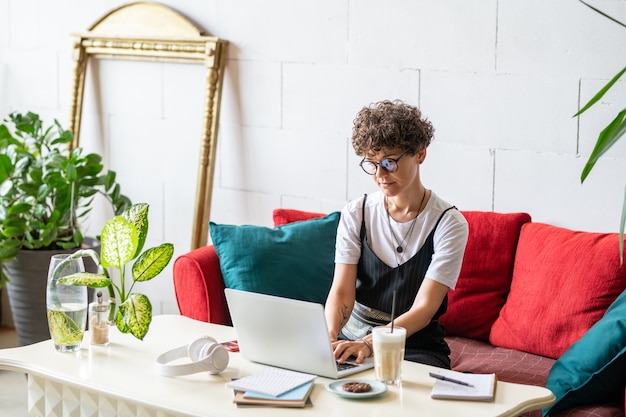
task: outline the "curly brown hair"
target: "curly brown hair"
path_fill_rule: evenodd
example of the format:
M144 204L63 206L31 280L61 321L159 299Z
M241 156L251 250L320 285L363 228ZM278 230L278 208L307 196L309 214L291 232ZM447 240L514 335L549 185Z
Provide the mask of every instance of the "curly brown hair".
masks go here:
M427 147L432 141L434 134L434 128L417 107L406 104L400 100L385 100L373 104L360 110L354 121L352 136L352 145L357 155L364 157L368 154L377 153L384 149L401 149L413 154Z

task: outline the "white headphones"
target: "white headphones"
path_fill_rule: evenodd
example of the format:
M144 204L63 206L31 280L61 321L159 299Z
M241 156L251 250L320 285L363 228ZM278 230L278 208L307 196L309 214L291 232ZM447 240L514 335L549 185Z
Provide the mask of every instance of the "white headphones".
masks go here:
M157 371L160 375L172 377L202 372L208 372L211 374L218 374L226 368L229 362L229 355L227 349L210 336L204 336L193 341L187 346L182 346L161 354L157 359ZM187 357L193 362L189 363L177 365L167 365L168 362Z

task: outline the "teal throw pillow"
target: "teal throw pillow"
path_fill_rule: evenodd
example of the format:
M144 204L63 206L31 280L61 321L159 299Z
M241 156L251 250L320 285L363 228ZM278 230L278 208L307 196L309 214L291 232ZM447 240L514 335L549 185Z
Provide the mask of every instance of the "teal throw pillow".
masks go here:
M590 328L580 339L567 349L551 368L547 381L546 387L556 395L556 401L552 406L543 410L543 415L579 405L592 404L611 398L618 398L623 395L626 382L626 292L623 292L610 306L603 317Z
M324 217L291 223L272 228L249 225L236 226L210 223L210 235L220 261L220 266L226 287L236 289L320 303L325 303L333 277L335 242L340 213L334 212Z

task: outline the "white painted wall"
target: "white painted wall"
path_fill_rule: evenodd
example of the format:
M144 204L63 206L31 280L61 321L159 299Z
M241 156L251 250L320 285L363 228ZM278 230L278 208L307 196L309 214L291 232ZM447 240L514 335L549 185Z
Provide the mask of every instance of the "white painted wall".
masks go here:
M352 120L359 108L376 100L399 98L420 106L436 127L436 136L423 169L424 184L463 210L527 211L535 220L579 230L617 232L626 176L626 139L605 155L582 187L578 178L599 132L625 104L626 81L622 81L602 102L579 120L570 116L626 64L626 30L573 0L265 0L168 0L163 2L187 16L211 34L230 41L219 137L218 158L211 218L218 223L271 225L271 212L276 206L326 212L341 209L345 202L375 188L373 182L361 170L349 144ZM205 70L200 66L102 60L89 68L81 145L105 153L108 166L116 171L124 191L136 202L150 203L150 245L166 241L176 244L176 256L189 250ZM50 119L68 120L72 65L70 33L83 31L108 11L125 3L117 1L33 0L0 0L0 113L33 110ZM151 297L156 313L177 313L170 270L141 289ZM595 0L593 4L626 21L626 5L623 0ZM91 217L90 231L97 234L108 212Z

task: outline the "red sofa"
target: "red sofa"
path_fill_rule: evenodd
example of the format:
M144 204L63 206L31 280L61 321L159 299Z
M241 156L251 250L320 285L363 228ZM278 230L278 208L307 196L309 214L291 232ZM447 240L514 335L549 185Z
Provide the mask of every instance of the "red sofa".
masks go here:
M446 328L453 369L465 372L496 373L501 381L547 386L557 395L557 403L543 414L556 417L624 416L626 377L626 268L619 262L618 235L574 231L531 221L529 214L462 211L469 223L469 237L457 288L449 293L449 311L440 319ZM198 320L227 325L231 324L224 294L225 283L215 246L206 246L176 258L173 272L176 295L181 314ZM314 221L325 215L278 208L273 212L276 229L292 227ZM229 261L227 269L238 263L239 257ZM535 411L524 416L539 417L543 412ZM301 241L306 239L299 230L294 237ZM224 260L234 254L222 252ZM245 239L240 244L245 252ZM229 239L243 238L227 235ZM332 252L328 260L332 265Z

